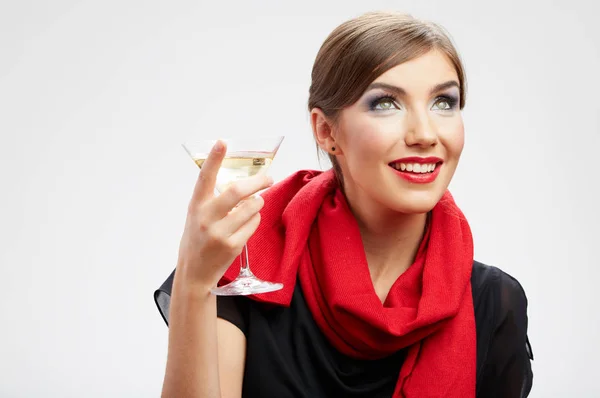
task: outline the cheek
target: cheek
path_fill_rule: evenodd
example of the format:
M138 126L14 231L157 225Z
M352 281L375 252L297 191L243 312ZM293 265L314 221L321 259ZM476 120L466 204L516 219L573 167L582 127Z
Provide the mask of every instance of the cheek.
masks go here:
M346 144L346 156L362 163L368 160L375 159L379 160L394 141L394 131L389 132L385 125L374 120L370 120L367 118L356 118L351 125L347 125L344 134L344 140Z
M464 132L464 128L462 120L457 126L443 134L440 138L448 153L451 157L458 158L461 154L464 147L465 137Z
M464 133L462 130L461 132L457 134L454 140L453 146L454 151L459 155L461 154L464 147Z

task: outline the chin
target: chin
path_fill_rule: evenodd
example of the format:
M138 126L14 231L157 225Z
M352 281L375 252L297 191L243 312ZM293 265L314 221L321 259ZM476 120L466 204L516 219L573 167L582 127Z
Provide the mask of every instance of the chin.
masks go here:
M399 213L406 214L425 214L431 211L435 205L435 202L432 206L426 203L401 203L403 204L398 204L391 210L393 210Z
M440 193L436 192L413 192L411 193L399 194L392 198L388 198L384 201L388 206L393 211L405 214L424 214L430 212L437 204L443 195L443 192Z

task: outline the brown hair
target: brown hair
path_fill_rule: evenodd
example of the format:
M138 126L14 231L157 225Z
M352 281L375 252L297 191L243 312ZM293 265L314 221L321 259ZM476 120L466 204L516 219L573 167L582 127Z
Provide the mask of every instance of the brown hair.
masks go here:
M418 57L432 50L439 50L446 55L455 67L459 79L460 91L460 109L464 109L466 92L466 78L463 64L450 36L443 27L433 22L418 20L409 14L390 12L370 12L342 23L330 34L322 45L316 57L312 71L308 105L309 111L318 107L335 124L342 109L355 103L362 95L370 83L389 69ZM340 183L342 181L339 163L333 155L328 155Z

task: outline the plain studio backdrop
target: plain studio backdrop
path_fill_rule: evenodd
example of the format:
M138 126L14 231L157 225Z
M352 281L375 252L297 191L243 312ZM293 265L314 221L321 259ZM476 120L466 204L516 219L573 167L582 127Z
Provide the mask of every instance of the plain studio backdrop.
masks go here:
M186 139L282 134L286 137L270 172L277 181L299 169L328 167L317 159L306 108L311 67L320 45L335 25L370 10L398 10L440 23L449 30L465 62L469 86L465 115L466 147L450 189L469 220L475 236L476 259L500 267L520 280L529 298L529 333L535 356L533 397L599 397L597 376L600 345L595 336L600 326L598 236L600 193L596 158L600 145L600 49L599 6L595 1L544 2L436 1L243 2L171 1L3 1L0 7L0 315L0 397L159 397L165 368L168 331L156 308L151 295L174 268L188 203L199 170L179 145Z

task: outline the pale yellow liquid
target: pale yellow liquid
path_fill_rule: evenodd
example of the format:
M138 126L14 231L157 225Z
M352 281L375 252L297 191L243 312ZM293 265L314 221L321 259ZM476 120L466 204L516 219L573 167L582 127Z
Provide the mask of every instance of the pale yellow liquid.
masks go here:
M267 171L273 160L274 153L262 152L236 152L226 155L223 161L217 175L216 189L221 193L233 182L247 178ZM195 163L201 168L206 159L205 157L194 158Z

